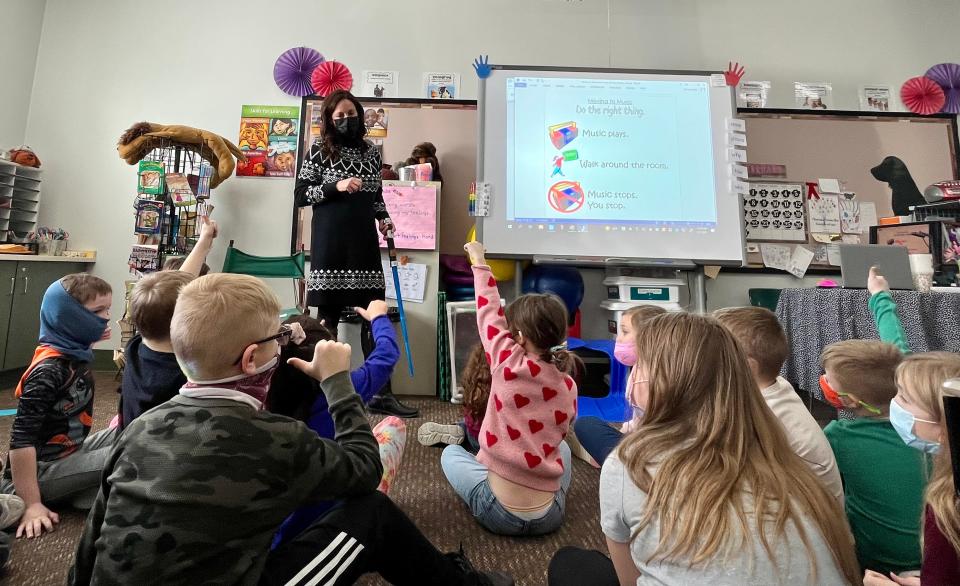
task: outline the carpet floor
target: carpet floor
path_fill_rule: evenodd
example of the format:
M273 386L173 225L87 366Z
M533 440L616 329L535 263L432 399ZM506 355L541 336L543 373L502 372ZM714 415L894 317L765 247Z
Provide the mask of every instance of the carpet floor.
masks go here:
M493 535L479 526L445 480L439 464L440 449L422 447L416 440L417 427L425 421L454 422L460 417L460 407L436 399L406 397L403 401L420 409L421 418L407 420L408 436L402 466L390 495L440 551L453 551L461 544L469 557L479 569L500 569L514 575L518 586L535 586L545 584L547 565L554 552L564 545L573 545L606 551L599 526L598 485L600 471L575 458L572 483L568 493L565 523L559 531L547 536L531 538L512 538ZM10 560L0 579L0 585L33 586L61 585L65 582L83 526L85 513L74 510L58 510L61 521L54 532L33 540L21 539L14 543ZM116 410L117 396L114 392L117 386L112 373L96 373L97 390L93 431L104 428ZM0 457L5 458L13 416L0 417ZM0 392L0 409L16 408L16 402L10 389ZM386 583L377 577L366 576L358 584L374 585ZM379 417L371 416L372 423L379 421Z

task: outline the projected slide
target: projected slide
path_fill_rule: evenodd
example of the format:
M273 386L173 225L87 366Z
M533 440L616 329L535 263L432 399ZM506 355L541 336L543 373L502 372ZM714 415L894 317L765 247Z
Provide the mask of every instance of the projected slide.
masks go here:
M619 79L582 79L551 77L516 77L506 80L507 221L663 225L711 228L717 221L709 88L704 81L658 81Z

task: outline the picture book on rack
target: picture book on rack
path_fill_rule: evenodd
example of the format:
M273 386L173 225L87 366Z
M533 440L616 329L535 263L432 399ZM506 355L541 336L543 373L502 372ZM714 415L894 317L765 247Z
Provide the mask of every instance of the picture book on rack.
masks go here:
M156 235L160 233L164 206L164 202L157 200L139 200L136 205L136 216L135 231L137 234Z

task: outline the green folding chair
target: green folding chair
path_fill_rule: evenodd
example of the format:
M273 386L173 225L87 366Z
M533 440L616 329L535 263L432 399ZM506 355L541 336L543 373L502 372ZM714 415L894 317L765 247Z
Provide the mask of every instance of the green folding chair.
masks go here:
M293 278L296 307L282 310L281 315L282 321L293 315L299 315L305 313L305 254L302 249L295 254L286 256L257 256L246 253L234 247L234 241L231 240L227 249L222 270L225 273L244 274L266 279L271 278Z

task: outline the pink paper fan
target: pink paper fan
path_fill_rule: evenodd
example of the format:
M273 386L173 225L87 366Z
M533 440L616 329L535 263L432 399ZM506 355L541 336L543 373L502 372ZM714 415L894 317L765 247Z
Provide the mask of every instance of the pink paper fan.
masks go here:
M925 76L938 84L945 93L945 103L941 111L953 114L960 114L960 64L954 63L942 63L933 66L926 72Z
M353 83L353 77L349 69L341 63L336 61L325 61L316 67L313 72L311 78L311 84L316 95L321 96L326 96L335 91L340 90L351 90Z
M312 73L316 67L325 61L323 56L316 50L306 47L294 47L282 53L275 63L274 72L274 79L279 88L289 95L300 97L309 95L314 92L310 82Z
M912 78L906 81L901 88L901 99L905 106L912 112L923 115L938 113L945 103L945 95L941 87L934 81L926 77L921 76Z

